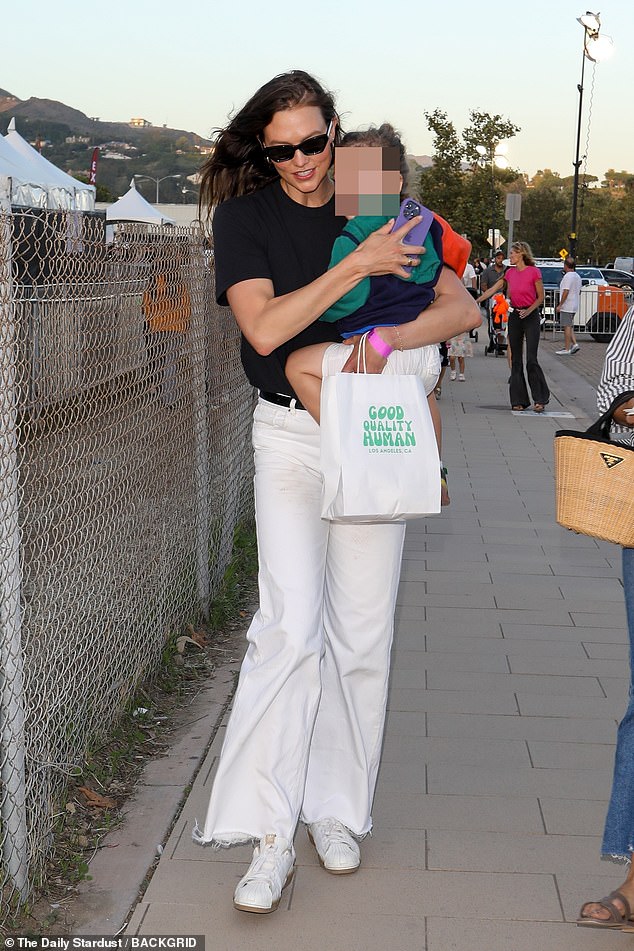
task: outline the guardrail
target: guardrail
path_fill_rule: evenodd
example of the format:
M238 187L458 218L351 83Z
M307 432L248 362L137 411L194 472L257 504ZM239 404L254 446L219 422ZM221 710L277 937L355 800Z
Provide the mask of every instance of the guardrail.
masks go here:
M583 287L580 296L580 306L575 316L573 325L576 334L586 334L600 342L606 342L612 338L623 315L634 302L634 291L616 287L590 284ZM542 333L546 335L563 333L556 310L560 297L559 287L554 289L545 289L543 312Z

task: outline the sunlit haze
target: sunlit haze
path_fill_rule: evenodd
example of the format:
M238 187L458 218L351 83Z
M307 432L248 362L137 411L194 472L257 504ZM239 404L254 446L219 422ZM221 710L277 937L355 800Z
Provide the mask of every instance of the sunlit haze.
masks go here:
M114 0L98 6L72 0L52 5L49 0L27 0L13 8L0 65L0 86L24 100L32 96L54 99L104 120L127 121L133 116L208 136L267 79L292 67L315 73L336 94L345 129L388 120L401 131L410 154L431 154L432 142L423 114L439 107L461 132L471 109L500 114L522 128L510 142L507 155L510 166L531 175L547 167L565 176L573 171L584 31L576 18L585 13L581 0L534 0L529 4L481 4L459 0L440 3L388 4L383 0L323 0L316 4L268 4L253 0L230 3L191 0L186 4ZM586 60L581 155L587 154L587 172L602 177L608 168L634 171L634 138L630 118L634 5L630 0L605 0L600 4L601 33L613 38L614 55L596 66Z

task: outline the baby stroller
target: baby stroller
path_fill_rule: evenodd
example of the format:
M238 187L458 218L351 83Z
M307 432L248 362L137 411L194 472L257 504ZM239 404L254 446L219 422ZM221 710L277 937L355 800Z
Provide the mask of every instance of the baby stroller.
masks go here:
M508 346L508 319L509 303L503 294L496 294L490 301L490 306L488 312L488 320L489 340L488 344L485 348L485 356L493 353L497 356L505 354Z

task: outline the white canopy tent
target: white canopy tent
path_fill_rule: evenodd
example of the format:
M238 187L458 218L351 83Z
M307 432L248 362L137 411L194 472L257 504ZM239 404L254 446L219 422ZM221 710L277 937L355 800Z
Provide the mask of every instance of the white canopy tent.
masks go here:
M8 199L14 204L42 208L47 206L47 189L38 183L38 178L31 169L21 159L20 155L9 145L4 137L0 136L0 176L7 176L6 189Z
M88 211L94 210L96 188L74 178L50 162L28 143L15 129L15 119L11 119L4 141L19 158L21 167L27 171L31 182L46 190L47 196L46 207L50 209Z
M159 209L147 202L137 190L133 177L129 191L106 209L106 218L108 223L123 222L137 222L160 225L169 224L175 224L174 220L164 215Z

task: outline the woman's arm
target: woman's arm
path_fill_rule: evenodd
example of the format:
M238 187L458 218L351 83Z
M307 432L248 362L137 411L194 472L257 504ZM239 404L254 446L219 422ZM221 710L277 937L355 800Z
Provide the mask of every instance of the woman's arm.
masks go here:
M634 307L631 307L626 313L606 351L605 361L597 393L597 402L599 410L602 414L608 409L615 397L624 392L634 391ZM625 409L634 406L634 400L630 400L615 411L613 421L620 426L630 428L634 427L634 417L625 415Z
M407 256L424 254L424 247L416 245L403 246L403 239L421 219L417 216L396 231L390 234L391 221L370 235L352 252L336 265L311 283L288 294L276 297L270 279L258 278L240 282L227 289L227 299L242 333L258 353L265 356L306 328L334 303L366 277L382 274L393 274L403 277L411 277L404 264L418 263L415 257L412 262Z
M461 333L480 327L482 320L480 312L474 300L455 273L444 266L436 286L436 297L433 303L418 315L415 320L393 327L380 327L375 331L393 349L413 349L442 342ZM380 374L386 362L371 346L366 346L367 371ZM355 372L357 363L358 338L349 338L354 344L351 354L343 368L344 372Z
M476 303L479 304L491 297L497 292L502 290L506 282L504 277L502 277L494 284L489 288L476 299Z

